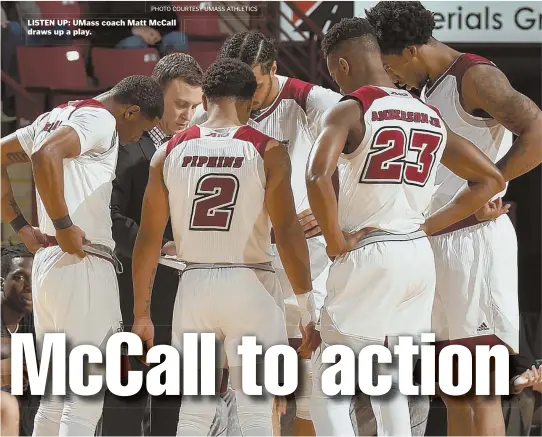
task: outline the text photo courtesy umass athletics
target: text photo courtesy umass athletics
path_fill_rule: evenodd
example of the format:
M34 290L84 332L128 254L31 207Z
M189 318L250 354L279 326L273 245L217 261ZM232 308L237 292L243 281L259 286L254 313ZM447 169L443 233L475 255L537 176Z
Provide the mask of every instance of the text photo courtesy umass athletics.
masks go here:
M159 364L164 354L166 358L162 364L151 368L144 379L142 371L132 370L128 375L127 382L122 382L122 348L131 356L143 356L144 348L139 337L129 332L117 332L108 339L105 355L97 346L79 345L72 349L67 348L65 334L59 333L45 334L41 356L36 355L35 340L31 334L14 333L11 337L11 394L23 395L26 372L31 393L43 396L48 376L52 376L52 395L65 395L69 392L82 396L93 396L106 387L114 394L120 396L133 396L144 387L152 396L182 394L191 395L214 395L216 384L216 339L213 333L198 334L192 333L184 334L185 353L181 356L173 346L158 345L147 351L146 359L148 363ZM399 390L406 395L435 395L435 381L439 381L439 390L452 396L459 396L471 391L474 382L476 395L489 395L493 383L490 379L490 363L494 361L495 394L503 395L509 394L509 355L506 346L477 346L475 356L463 345L448 345L439 354L439 365L435 367L435 334L427 333L418 338L399 337L398 344L391 350L384 346L369 345L356 354L346 346L336 345L324 349L322 363L334 363L337 355L341 357L340 361L326 369L322 378L322 391L327 395L354 395L357 389L371 396L386 395L392 388L392 375L380 374L376 380L372 372L374 356L382 363L399 362ZM513 13L507 14L499 11L497 2L485 5L451 2L435 13L436 29L440 31L463 31L466 36L471 31L486 29L523 32L542 31L542 16L530 7L520 6L513 8ZM264 355L266 372L263 384L267 392L279 396L286 396L295 392L298 385L298 356L295 349L287 345L276 345L264 351L255 337L246 336L237 350L242 359L243 391L249 395L262 395L263 391L256 381L257 356ZM67 33L74 37L88 37L94 28L122 26L159 28L163 26L178 26L178 20L150 20L142 19L106 18L80 19L27 19L28 35L61 35ZM364 9L373 6L378 2L309 2L294 2L317 25L326 31L342 18L363 15ZM198 12L255 12L259 6L216 4L204 1L199 5L183 5L179 2L168 6L155 6L147 0L146 7L151 11ZM412 383L413 357L421 357L421 384L416 386ZM86 362L105 364L106 372L84 375L83 369ZM294 22L303 30L309 30L309 26L293 13ZM458 379L453 381L453 362L459 365ZM429 9L437 2L426 2ZM337 383L337 373L342 376Z

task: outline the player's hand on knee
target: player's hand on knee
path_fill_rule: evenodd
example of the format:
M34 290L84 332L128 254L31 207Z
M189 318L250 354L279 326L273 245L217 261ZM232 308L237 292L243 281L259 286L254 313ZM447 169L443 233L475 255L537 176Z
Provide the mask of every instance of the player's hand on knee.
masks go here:
M499 198L494 201L490 201L485 204L482 208L475 212L475 217L480 221L487 221L494 220L500 216L508 213L511 205L507 204L503 205L502 199Z
M310 208L305 210L298 214L298 218L300 223L302 227L306 238L309 238L321 233L321 230Z
M78 256L80 258L84 258L86 255L83 250L83 245L90 243L86 238L85 233L82 229L75 225L73 225L68 228L56 231L56 238L59 246L64 252Z
M153 347L154 333L154 326L152 321L149 316L140 316L135 318L132 329L132 333L136 334L142 340L144 352L142 356L137 357L143 364L147 366L149 365L146 360L146 355L148 351Z
M45 235L36 227L29 226L25 226L19 231L18 235L28 249L31 253L35 253L39 249L47 244L47 240Z

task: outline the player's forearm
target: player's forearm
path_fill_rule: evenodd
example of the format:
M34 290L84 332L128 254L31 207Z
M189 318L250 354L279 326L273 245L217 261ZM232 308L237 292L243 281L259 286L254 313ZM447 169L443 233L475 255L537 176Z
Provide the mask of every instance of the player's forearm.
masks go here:
M152 233L140 227L136 240L133 253L132 264L132 273L134 297L134 317L148 317L150 314L150 307L153 285L161 248L162 236L156 233Z
M493 197L505 188L504 180L500 177L493 177L477 183L471 183L470 187L466 187L451 203L434 214L427 218L425 225L426 234L431 235L456 223L472 215Z
M301 226L296 219L288 226L281 229L274 229L276 245L285 271L294 291L295 294L302 294L311 290L312 286L309 254L306 240Z
M63 161L64 157L55 152L54 148L43 147L32 155L31 159L33 168L35 184L49 217L53 220L65 217L69 214L64 195L64 180Z
M499 160L497 166L501 171L506 182L510 181L528 172L538 166L542 161L542 115L525 131L520 135L506 155Z
M18 216L22 216L22 213L14 197L12 189L11 183L7 169L7 166L3 165L1 167L1 194L2 192L1 203L2 210L1 212L2 218L6 223L10 222Z
M332 176L327 174L321 176L317 175L307 178L307 190L310 207L326 241L328 249L332 253L342 253L346 244L342 230L339 225L337 200L332 180Z

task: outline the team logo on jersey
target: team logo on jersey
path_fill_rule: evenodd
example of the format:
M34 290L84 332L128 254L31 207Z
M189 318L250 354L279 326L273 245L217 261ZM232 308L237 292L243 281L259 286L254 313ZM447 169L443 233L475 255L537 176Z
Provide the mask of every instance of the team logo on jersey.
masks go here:
M205 136L210 137L217 137L222 138L227 137L231 134L228 132L222 132L224 133L218 132L212 132L209 134Z

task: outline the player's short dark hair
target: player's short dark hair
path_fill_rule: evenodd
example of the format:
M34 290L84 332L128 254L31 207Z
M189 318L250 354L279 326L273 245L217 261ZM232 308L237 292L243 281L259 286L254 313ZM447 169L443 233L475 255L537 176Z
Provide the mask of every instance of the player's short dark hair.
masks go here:
M162 88L165 88L168 83L175 79L181 79L187 84L193 87L197 86L201 86L202 82L203 72L197 61L191 56L185 53L172 53L161 58L154 68L152 74L152 76Z
M377 5L366 11L366 16L368 20L375 29L378 41L381 51L385 54L399 54L407 47L415 45L423 45L429 43L432 37L432 32L435 27L435 20L432 12L427 10L419 1L380 1Z
M202 89L205 96L210 99L221 98L231 98L241 100L252 100L257 87L257 82L253 72L248 65L236 59L224 58L218 58L207 70L204 75Z
M378 47L374 30L370 24L366 19L357 17L351 18L344 18L328 30L323 39L321 45L321 49L326 57L331 53L336 50L346 42L354 40L361 40L369 47L373 50L378 50Z
M157 81L150 77L139 75L133 75L125 78L115 85L110 91L116 102L123 104L135 105L139 106L144 116L149 119L162 118L164 109L163 91Z
M277 58L277 51L274 39L268 37L259 31L255 30L238 32L229 37L222 46L220 53L220 57L233 58L238 59L247 64L252 68L259 64L263 74L268 74Z
M13 259L21 257L22 258L32 258L33 255L27 248L24 244L20 243L15 245L6 246L2 246L1 251L1 272L2 278L6 278L13 269Z

